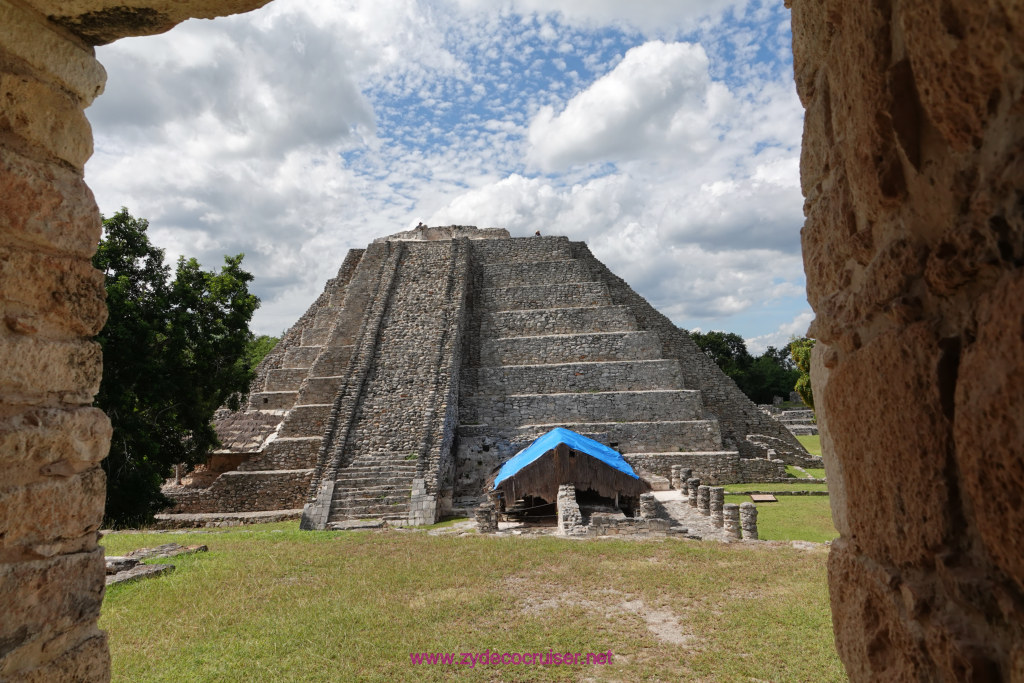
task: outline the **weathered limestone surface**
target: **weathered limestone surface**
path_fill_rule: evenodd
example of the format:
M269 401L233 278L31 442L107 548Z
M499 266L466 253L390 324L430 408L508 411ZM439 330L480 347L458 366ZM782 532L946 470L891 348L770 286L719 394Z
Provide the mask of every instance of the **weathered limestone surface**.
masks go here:
M0 343L0 681L106 680L110 676L106 636L95 627L104 590L103 556L96 539L103 513L105 478L98 464L107 453L111 433L109 419L91 405L101 377L101 353L92 339L106 321L102 277L89 263L101 233L98 209L83 179L83 167L93 151L90 126L83 112L103 90L106 75L91 46L119 37L165 30L189 16L213 16L259 7L259 0L131 2L0 0Z
M796 83L806 113L801 170L807 220L802 233L809 299L817 316L810 335L817 338L812 373L835 522L841 534L830 555L830 584L837 645L852 680L1024 680L1024 443L1024 278L1024 5L1007 0L973 0L865 2L858 0L792 0Z

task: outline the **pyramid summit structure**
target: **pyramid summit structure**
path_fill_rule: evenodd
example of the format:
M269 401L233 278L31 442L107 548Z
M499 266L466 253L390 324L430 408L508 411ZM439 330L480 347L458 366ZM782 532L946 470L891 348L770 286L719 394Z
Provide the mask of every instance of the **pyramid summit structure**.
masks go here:
M648 481L670 477L672 465L682 465L707 484L784 478L784 463L807 464L813 461L786 428L756 407L682 331L597 260L584 243L555 236L513 238L503 229L466 226L420 227L350 250L335 278L259 366L246 409L219 412L215 423L223 446L181 486L164 487L178 514L303 510L303 528L323 528L335 521L372 517L421 525L472 507L485 498L488 479L500 465L539 436L558 426L567 428L614 448Z

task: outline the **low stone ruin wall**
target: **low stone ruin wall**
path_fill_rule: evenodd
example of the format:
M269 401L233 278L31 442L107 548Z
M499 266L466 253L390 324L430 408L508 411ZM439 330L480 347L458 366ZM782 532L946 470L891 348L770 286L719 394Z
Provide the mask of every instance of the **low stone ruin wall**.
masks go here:
M754 459L742 459L738 453L723 452L719 453L698 452L694 453L674 453L642 454L627 454L623 457L634 467L638 466L650 472L671 479L672 466L680 466L685 469L690 469L695 476L706 482L716 484L728 484L755 481L763 482L787 480L784 461L778 460Z
M313 473L313 469L287 471L227 472L220 476L209 488L167 487L163 492L176 503L173 507L165 511L169 514L186 513L210 513L227 510L235 512L251 512L273 510L288 510L302 508Z

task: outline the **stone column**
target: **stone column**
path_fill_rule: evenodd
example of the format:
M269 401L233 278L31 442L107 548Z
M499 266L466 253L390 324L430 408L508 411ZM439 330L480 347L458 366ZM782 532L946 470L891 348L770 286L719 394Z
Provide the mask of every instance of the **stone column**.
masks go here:
M722 514L724 530L728 538L737 540L741 539L740 509L739 505L733 503L723 504Z
M706 516L710 515L710 487L706 485L700 485L697 489L697 506L698 510L701 514Z
M680 465L672 465L671 468L670 485L673 490L681 490L685 483L685 479L682 478L682 473L683 467Z
M577 535L585 531L581 514L576 499L576 492L573 484L564 484L559 487L556 500L557 516L558 532L565 535Z
M104 89L106 75L92 48L124 36L163 32L195 13L210 17L260 6L262 0L200 0L139 2L127 7L100 0L0 0L0 355L0 573L0 678L7 680L108 680L109 660L105 634L96 628L105 582L103 551L96 543L105 501L105 477L98 463L107 455L111 434L110 420L91 405L102 375L101 350L93 339L106 320L102 274L93 269L90 261L102 233L98 208L83 178L84 165L93 152L91 128L83 112Z
M751 502L745 502L740 505L740 519L743 538L754 540L759 539L757 521L758 511L756 505Z
M497 512L492 502L486 502L479 505L474 511L474 515L477 528L479 533L493 533L498 530L497 517Z
M104 88L105 74L89 45L55 26L25 3L0 0L0 314L0 527L0 678L51 680L70 678L105 680L110 674L105 634L96 627L104 589L104 558L96 539L104 508L105 476L98 463L107 455L112 430L105 414L91 406L102 376L101 349L92 339L107 320L102 276L89 262L102 232L98 209L83 179L83 166L92 153L91 129L83 111Z
M831 546L828 568L836 647L851 680L1004 680L1024 676L1024 575L1022 483L1024 479L1024 335L1024 247L1021 94L1024 90L1024 4L1010 0L970 0L866 2L859 0L785 0L792 9L795 83L806 113L799 171L806 219L801 235L809 302L816 316L807 333L817 341L812 353L811 378L835 526L841 536Z
M690 507L696 508L698 505L698 489L700 485L700 480L697 478L688 478L687 483L688 503Z
M709 506L711 521L714 526L721 528L723 525L723 516L722 512L724 503L724 487L709 487Z
M652 519L657 517L657 501L653 493L645 493L640 495L640 517L643 519Z

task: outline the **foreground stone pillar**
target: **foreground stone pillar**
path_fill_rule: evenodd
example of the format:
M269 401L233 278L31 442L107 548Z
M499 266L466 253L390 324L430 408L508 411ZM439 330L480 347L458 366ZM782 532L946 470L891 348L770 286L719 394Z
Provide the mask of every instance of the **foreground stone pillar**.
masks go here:
M103 89L106 74L94 57L93 46L123 36L163 31L191 15L213 16L262 5L259 1L128 3L0 0L0 320L0 680L107 680L110 664L105 636L96 626L104 590L104 554L97 544L105 497L105 478L99 464L109 448L110 424L102 412L91 407L102 373L100 347L90 339L100 331L106 319L102 276L89 263L102 231L94 198L83 181L83 167L92 152L91 130L83 111Z
M474 511L474 516L478 532L481 533L493 533L498 531L497 513L493 502L486 502L480 504Z
M103 88L106 73L94 59L91 47L62 32L30 9L0 0L0 199L0 401L0 680L32 675L47 680L107 678L109 665L105 635L95 627L104 590L104 554L97 544L105 497L105 477L99 465L109 446L110 424L101 411L90 407L101 378L101 351L91 339L106 321L102 276L90 266L90 258L100 237L99 212L81 174L92 151L91 132L83 110Z
M697 489L697 509L701 514L706 516L710 515L710 487L706 485L700 485Z
M758 540L759 536L757 523L758 511L756 505L751 502L743 502L739 507L741 529L743 538L753 540Z
M723 520L722 525L726 534L727 538L737 540L741 539L740 506L734 503L723 504L722 516Z
M851 680L1024 680L1024 419L1024 151L1024 4L1009 0L891 0L791 0L796 87L806 111L801 166L806 218L802 239L809 301L817 315L809 334L818 340L812 360L812 382L838 539L830 551L829 572L836 644Z
M640 515L641 519L653 519L657 517L657 501L653 493L645 493L640 495L639 505Z
M557 522L559 533L566 535L579 535L586 532L583 526L583 519L577 503L574 484L564 484L559 486L556 502L557 514Z
M671 475L670 484L672 489L683 491L687 491L687 482L693 470L688 469L681 465L671 465Z
M723 525L723 516L722 512L724 503L724 487L709 487L709 511L712 524L720 529Z
M690 478L687 482L688 503L690 507L696 508L698 504L698 492L700 484L700 480L696 478Z

